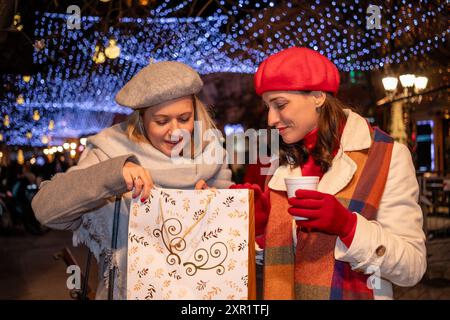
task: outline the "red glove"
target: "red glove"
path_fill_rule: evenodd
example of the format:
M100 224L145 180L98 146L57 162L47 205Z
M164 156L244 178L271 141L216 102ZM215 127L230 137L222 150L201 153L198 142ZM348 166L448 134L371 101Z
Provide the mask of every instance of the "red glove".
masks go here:
M229 187L229 189L250 189L254 190L255 217L255 231L256 241L261 248L264 248L264 236L270 210L269 191L262 192L261 188L256 184L244 183L246 184L235 184Z
M297 225L304 228L312 229L329 234L338 236L341 240L346 239L347 245L349 239L351 245L352 235L356 227L357 219L356 215L344 207L333 195L327 194L312 190L304 190L300 189L295 192L296 197L293 197L288 200L291 206L288 211L291 215L308 218L308 220L296 220Z

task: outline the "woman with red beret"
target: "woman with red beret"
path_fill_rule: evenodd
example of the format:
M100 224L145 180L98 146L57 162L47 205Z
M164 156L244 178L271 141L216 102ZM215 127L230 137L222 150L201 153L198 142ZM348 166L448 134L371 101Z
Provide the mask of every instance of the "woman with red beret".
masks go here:
M293 47L274 54L261 63L254 77L256 92L261 95L268 111L268 125L278 130L281 137L279 160L281 164L269 179L264 193L255 185L238 185L234 188L250 187L256 190L256 232L259 246L264 248L263 299L393 299L392 283L399 286L413 286L421 279L426 269L425 237L422 229L423 215L417 202L419 192L414 166L408 149L377 128L372 128L364 118L347 108L335 96L339 86L339 74L335 65L322 55L310 49ZM294 197L288 199L284 179L291 176L320 176L317 191L297 189ZM294 220L296 216L304 219Z

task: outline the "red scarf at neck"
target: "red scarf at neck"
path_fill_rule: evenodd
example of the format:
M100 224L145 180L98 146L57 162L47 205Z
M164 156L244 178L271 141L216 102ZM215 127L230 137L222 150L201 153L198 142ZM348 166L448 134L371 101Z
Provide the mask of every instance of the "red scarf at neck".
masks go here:
M316 127L306 135L302 140L309 153L309 156L306 162L301 166L302 176L319 176L321 179L324 174L321 169L320 166L314 163L314 160L311 154L312 151L316 145L318 137L318 132L319 128ZM339 141L341 137L345 126L346 121L341 123L339 131ZM333 151L333 157L336 155L339 149L339 143Z
M321 179L324 173L321 169L319 165L315 164L313 157L309 154L308 158L306 162L301 167L302 176L319 176ZM318 127L316 127L303 138L303 141L305 146L310 154L312 150L313 150L317 142L318 134Z

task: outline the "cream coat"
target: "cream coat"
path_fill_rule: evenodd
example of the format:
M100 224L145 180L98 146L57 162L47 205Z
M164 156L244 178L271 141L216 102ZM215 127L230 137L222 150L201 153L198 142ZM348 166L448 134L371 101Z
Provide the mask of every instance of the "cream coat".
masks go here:
M393 148L392 156L387 181L378 212L376 220L369 221L359 214L356 229L352 245L348 248L337 238L334 255L337 260L349 262L353 270L373 275L369 279L373 286L375 299L393 299L392 283L399 286L413 286L419 282L426 270L426 257L425 236L422 228L423 218L421 209L418 204L419 190L411 155L407 147L402 144L395 142ZM371 144L371 137L365 119L348 109L344 111L347 116L347 122L342 135L340 148L332 163L332 167L323 176L318 186L318 191L335 195L344 188L351 180L356 170L356 164L343 152L361 150L369 148ZM286 191L284 177L291 176L301 176L301 169L292 170L285 166L281 166L275 172L268 186L273 190Z

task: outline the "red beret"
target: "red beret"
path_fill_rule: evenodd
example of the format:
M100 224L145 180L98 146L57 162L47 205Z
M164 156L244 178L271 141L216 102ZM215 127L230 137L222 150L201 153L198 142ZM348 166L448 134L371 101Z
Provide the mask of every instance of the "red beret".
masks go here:
M256 92L259 96L268 91L322 91L336 94L338 90L340 79L338 70L334 64L324 56L313 50L302 47L291 47L275 54L269 57L261 63L254 77L254 83Z

